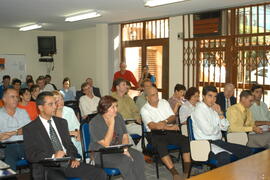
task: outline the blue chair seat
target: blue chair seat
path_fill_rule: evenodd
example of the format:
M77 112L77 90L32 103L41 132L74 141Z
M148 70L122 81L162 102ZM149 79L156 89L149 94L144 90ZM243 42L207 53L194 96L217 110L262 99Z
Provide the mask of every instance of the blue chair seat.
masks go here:
M18 160L16 163L16 167L20 167L29 166L29 162L27 160L23 159L22 160Z
M105 171L107 175L112 176L116 176L121 174L119 169L115 168L104 168L104 172Z
M69 177L71 178L67 178L67 180L82 180L79 178Z
M131 138L133 139L137 139L141 138L141 136L137 134L130 134Z
M255 154L261 152L265 150L265 148L251 148L252 153Z

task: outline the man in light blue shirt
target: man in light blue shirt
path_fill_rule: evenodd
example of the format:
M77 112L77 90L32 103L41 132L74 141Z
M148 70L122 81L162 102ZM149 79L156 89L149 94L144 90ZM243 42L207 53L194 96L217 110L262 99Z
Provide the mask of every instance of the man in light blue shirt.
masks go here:
M13 170L16 170L16 161L20 160L20 159L24 158L23 138L22 131L22 127L29 123L31 121L30 120L29 116L25 110L17 108L19 98L18 93L15 89L11 88L7 88L6 90L5 88L3 95L4 107L0 109L0 140L1 142L6 144L5 151L5 162L10 165Z

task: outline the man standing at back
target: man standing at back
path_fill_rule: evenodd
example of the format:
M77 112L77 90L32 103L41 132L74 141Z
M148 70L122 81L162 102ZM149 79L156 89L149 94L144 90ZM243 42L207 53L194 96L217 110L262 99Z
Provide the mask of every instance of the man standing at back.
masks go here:
M115 72L113 79L113 81L114 81L119 78L122 78L131 82L132 82L132 83L136 88L140 88L139 87L138 83L135 77L131 71L127 70L126 69L127 66L125 62L121 62L119 66L120 67L120 71ZM115 91L114 87L112 90Z
M45 169L47 172L47 180L66 180L67 177L77 177L83 180L105 180L106 176L105 172L101 169L93 166L82 163L76 160L77 152L76 148L71 141L71 138L69 134L67 121L64 119L56 117L52 117L56 109L55 100L51 92L43 92L38 95L36 101L37 105L40 112L40 116L34 121L33 121L23 128L24 142L25 145L26 159L32 163L33 171L33 180L39 180L44 179ZM46 158L61 158L66 156L71 157L71 159L68 164L61 163L59 167L46 167L39 163Z
M218 93L217 97L216 104L218 104L223 112L226 113L227 109L231 106L235 104L236 104L236 98L234 96L234 88L235 88L233 84L229 83L226 83L224 87L224 92L222 92Z

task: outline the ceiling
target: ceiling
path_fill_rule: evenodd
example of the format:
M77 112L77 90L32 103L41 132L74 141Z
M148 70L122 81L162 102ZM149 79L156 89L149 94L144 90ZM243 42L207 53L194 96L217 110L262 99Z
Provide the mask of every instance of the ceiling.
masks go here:
M256 3L266 2L266 0L189 0L185 2L176 3L168 5L150 8L144 6L144 0L0 0L0 28L17 28L34 23L41 23L44 30L51 30L62 31L78 29L93 26L99 23L115 23L124 22L141 19L147 19L159 17L171 16L195 12L207 11L216 9L220 9ZM65 17L75 13L87 11L90 10L97 10L102 13L102 16L94 19L90 19L71 23L72 22L65 22Z

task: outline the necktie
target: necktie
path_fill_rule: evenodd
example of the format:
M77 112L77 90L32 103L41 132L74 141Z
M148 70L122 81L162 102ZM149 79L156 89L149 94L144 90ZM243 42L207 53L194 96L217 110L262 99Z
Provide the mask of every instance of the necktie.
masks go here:
M51 121L52 120L48 120L49 126L49 132L52 145L55 152L60 151L64 150L63 149L59 139L55 130L52 126Z

